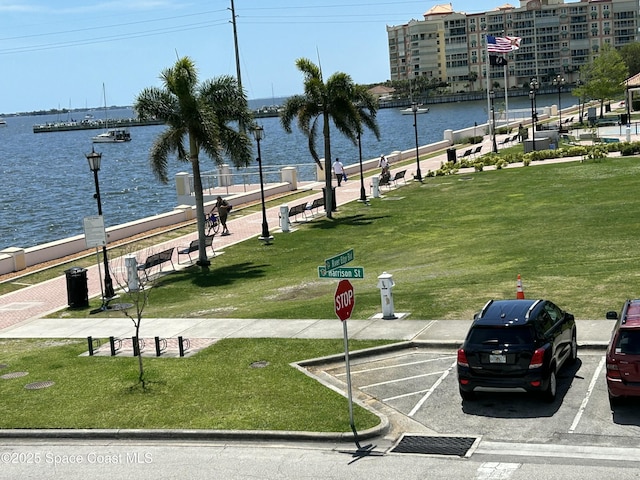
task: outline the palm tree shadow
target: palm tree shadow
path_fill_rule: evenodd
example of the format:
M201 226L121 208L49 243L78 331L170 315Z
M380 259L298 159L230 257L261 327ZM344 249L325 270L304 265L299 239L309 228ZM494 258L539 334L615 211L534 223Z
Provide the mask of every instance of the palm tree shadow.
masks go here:
M389 215L369 216L361 214L358 214L339 218L335 217L330 220L319 222L314 222L310 224L310 228L322 230L332 229L341 226L356 226L369 225L373 223L377 220L389 218Z

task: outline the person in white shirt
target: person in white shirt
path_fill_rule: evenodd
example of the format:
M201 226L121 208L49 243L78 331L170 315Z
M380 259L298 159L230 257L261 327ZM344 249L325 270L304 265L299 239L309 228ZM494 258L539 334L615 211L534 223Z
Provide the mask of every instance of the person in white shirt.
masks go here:
M387 169L388 165L388 161L387 160L383 154L381 154L378 165L383 171Z
M340 159L336 158L333 165L333 170L337 180L338 186L340 186L344 176L344 169L343 164L338 160Z

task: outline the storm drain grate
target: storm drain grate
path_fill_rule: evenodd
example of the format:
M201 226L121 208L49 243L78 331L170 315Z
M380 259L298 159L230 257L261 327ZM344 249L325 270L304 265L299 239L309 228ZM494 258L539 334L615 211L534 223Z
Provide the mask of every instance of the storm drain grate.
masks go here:
M397 453L425 454L442 455L465 456L476 440L474 437L462 437L430 436L406 435L401 438L399 442L391 451Z
M23 377L29 374L27 373L29 372L11 372L13 373L8 373L0 376L1 379L13 379Z
M49 381L43 381L30 383L26 385L25 384L25 389L32 390L47 388L52 386L56 383L52 381L47 380Z

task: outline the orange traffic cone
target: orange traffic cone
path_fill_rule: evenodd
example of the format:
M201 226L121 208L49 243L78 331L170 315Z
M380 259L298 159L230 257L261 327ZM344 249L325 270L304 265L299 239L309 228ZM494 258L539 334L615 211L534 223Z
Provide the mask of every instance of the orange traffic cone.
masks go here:
M522 275L518 274L517 279L517 288L516 299L525 299L525 298L522 286L521 276Z

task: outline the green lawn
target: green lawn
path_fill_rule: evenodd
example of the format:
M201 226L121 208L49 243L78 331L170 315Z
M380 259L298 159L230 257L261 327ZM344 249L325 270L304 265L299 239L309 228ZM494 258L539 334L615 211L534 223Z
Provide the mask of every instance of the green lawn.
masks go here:
M640 164L636 158L616 158L599 162L552 164L450 176L427 178L423 184L412 183L384 194L384 199L372 199L370 207L356 201L341 207L332 220L321 217L286 234L279 233L270 247L250 240L229 248L213 261L211 271L202 274L196 267L161 277L151 293L146 317L263 318L334 318L333 297L337 280L318 279L317 268L325 259L353 247L356 259L349 265L365 267L365 279L353 281L357 301L352 318L361 320L381 311L377 277L385 271L394 275L394 307L416 319L468 319L490 298L515 298L517 274L521 274L526 297L549 298L582 319L602 319L606 310L617 309L625 298L638 296L637 274L640 196L634 194L639 185ZM63 311L55 315L86 317L89 310Z
M353 247L355 254L353 265L365 267L365 279L353 281L357 295L353 320L366 318L381 311L377 276L385 271L393 274L395 311L410 312L413 319L468 319L490 298L516 298L516 276L521 273L526 297L547 297L582 319L602 319L606 310L618 309L624 299L639 296L638 253L640 198L636 193L640 179L640 162L635 158L618 158L596 162L538 165L529 167L432 178L384 193L384 199L372 199L370 207L357 202L340 207L333 220L319 218L286 234L275 234L274 243L268 247L252 240L227 248L225 254L215 258L208 274L193 268L160 277L151 290L145 317L198 317L214 319L224 317L269 318L334 318L333 295L338 281L318 279L317 268L327 258ZM24 379L0 380L0 392L5 408L0 427L206 428L277 429L332 431L349 431L346 400L290 367L291 362L342 351L341 341L227 339L188 359L145 359L151 388L143 393L135 386L137 373L135 358L80 358L85 342L71 342L64 346L50 346L42 341L4 341L0 363L10 364L10 371L29 371L28 381L53 380L57 385L48 389L27 392ZM356 424L360 430L376 424L376 417L356 407ZM60 311L56 316L88 317L88 309ZM263 369L252 369L249 364L263 360L271 364ZM352 342L352 350L382 342Z

